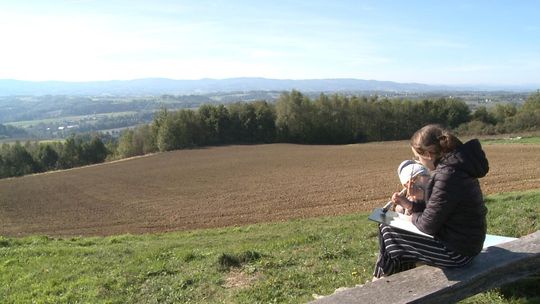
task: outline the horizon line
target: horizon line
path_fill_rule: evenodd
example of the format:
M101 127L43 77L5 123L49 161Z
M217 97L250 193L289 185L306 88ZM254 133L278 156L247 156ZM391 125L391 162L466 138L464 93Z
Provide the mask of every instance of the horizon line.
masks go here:
M188 79L161 77L148 77L124 79L92 80L30 80L10 78L0 78L0 81L15 81L20 82L43 83L49 82L66 83L86 83L109 82L125 82L143 80L161 80L184 81L203 81L207 80L220 81L240 79L255 79L266 80L289 81L317 81L340 80L366 81L381 82L389 82L399 84L407 84L418 85L435 86L458 87L462 86L467 87L476 86L499 87L531 87L535 86L540 88L540 83L524 83L518 84L496 83L461 83L457 84L439 83L428 83L412 81L413 82L403 82L391 80L386 80L368 79L348 77L324 78L301 78L297 79L289 78L271 78L259 76L242 76L238 77L234 77L218 78L206 77L194 79Z

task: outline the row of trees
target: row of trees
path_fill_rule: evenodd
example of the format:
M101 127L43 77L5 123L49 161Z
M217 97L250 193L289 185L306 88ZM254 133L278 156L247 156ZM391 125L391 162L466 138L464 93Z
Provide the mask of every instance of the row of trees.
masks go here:
M110 152L105 145L103 140L97 135L92 137L87 135L83 136L72 136L64 142L44 143L34 143L28 142L23 145L17 141L14 145L3 144L0 149L0 178L17 176L59 169L64 169L104 162Z
M126 132L120 138L117 151L120 158L160 151L164 151L201 146L239 143L242 144L284 142L308 144L343 144L360 142L392 140L408 138L414 131L427 123L441 123L453 128L470 120L470 110L463 101L452 99L425 100L420 102L404 101L362 97L337 95L328 96L321 94L315 101L297 91L281 94L276 103L269 103L262 101L225 105L203 105L197 110L182 110L171 113L165 109L156 114L151 125L142 126Z
M343 144L363 142L407 139L418 129L429 123L437 123L445 125L463 134L489 134L518 132L540 129L540 91L530 95L526 102L520 108L514 104L499 104L492 108L480 107L473 112L462 100L447 98L417 101L380 99L376 97L365 97L337 95L329 96L322 94L314 101L296 90L281 95L276 103L259 102L224 105L205 105L196 110L183 110L172 112L162 109L154 118L153 123L125 132L118 142L117 157L126 157L160 151L164 151L201 146L240 143L260 143L283 142L310 144Z
M408 138L415 130L427 123L439 123L447 125L453 128L469 120L470 109L462 100L440 98L436 100L410 101L395 100L361 97L348 97L340 95L327 96L322 93L317 100L312 100L296 91L289 93L283 94L276 104L276 127L278 131L278 139L281 141L314 144L342 144L359 142L392 140Z
M492 108L481 107L477 108L471 117L470 121L464 124L460 125L457 131L463 134L475 135L486 134L492 135L495 134L505 134L526 131L534 131L540 129L540 91L529 96L525 103L520 108L513 104L498 104Z
M10 125L6 125L0 124L0 139L3 139L17 137L26 136L27 134L25 130L20 128L15 127Z
M204 105L196 110L181 110L173 112L163 109L156 114L151 125L144 125L123 133L119 140L117 150L119 158L127 157L160 151L167 151L198 146L218 145L236 143L270 143L276 141L276 127L275 123L276 115L274 106L264 101L257 101L250 103L237 103L226 106L222 105Z
M416 130L428 123L440 123L463 133L497 133L536 130L540 129L540 91L531 95L521 107L510 104L496 106L491 108L479 107L474 112L461 100L444 98L418 101L380 99L376 97L365 97L337 95L328 96L323 94L313 100L297 91L283 93L275 104L262 101L224 105L203 105L196 110L184 109L177 111L160 110L154 117L153 122L124 132L117 141L97 136L71 136L63 143L3 145L0 150L0 177L16 176L55 169L61 169L102 162L109 158L122 158L156 152L212 145L286 142L308 144L337 144L406 139Z

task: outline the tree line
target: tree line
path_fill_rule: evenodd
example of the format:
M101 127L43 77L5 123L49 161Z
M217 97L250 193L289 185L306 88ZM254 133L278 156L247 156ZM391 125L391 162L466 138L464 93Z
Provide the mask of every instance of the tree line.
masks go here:
M0 139L5 139L15 137L20 137L25 136L28 134L27 133L24 129L15 127L10 125L6 125L0 124Z
M535 130L540 129L540 91L530 95L526 102L520 108L514 104L500 104L488 109L482 106L472 111L463 100L448 98L428 99L419 101L382 99L377 97L330 95L320 94L318 98L312 99L296 90L282 94L274 104L262 101L224 105L204 105L196 110L185 109L173 112L163 109L155 115L153 123L127 131L120 137L116 153L118 157L127 157L149 153L211 145L268 143L281 142L307 144L345 144L366 142L408 139L416 130L429 123L439 123L456 130L459 134L496 134Z
M41 143L28 141L24 145L19 142L12 144L4 143L0 148L0 178L10 177L61 169L65 169L104 162L112 150L105 147L104 138L97 135L91 136L88 134L85 135L71 136L63 142Z
M462 100L441 98L436 100L410 101L391 100L374 97L364 97L320 94L318 98L312 99L297 91L291 91L281 95L275 103L261 101L223 105L204 105L196 110L185 109L173 112L163 109L155 115L153 123L127 131L119 139L117 152L119 157L127 157L154 152L212 145L268 143L281 142L307 144L342 144L403 139L407 138L416 130L427 123L440 123L454 128L470 120L470 109Z
M280 142L306 144L343 144L408 139L416 130L429 123L439 123L454 129L461 134L492 134L536 130L540 130L540 91L530 95L522 107L511 104L500 104L490 108L480 107L472 111L463 100L450 98L426 99L421 101L403 100L392 100L377 97L334 95L321 94L315 99L293 90L282 94L275 103L260 101L222 105L203 105L196 109L185 109L171 111L164 108L155 114L152 122L123 132L118 140L102 136L72 136L62 143L3 145L0 151L0 177L15 176L55 169L62 169L150 153L214 145L272 143Z
M479 107L473 112L469 121L459 126L456 130L458 133L470 135L484 135L505 134L526 131L535 131L540 130L540 90L529 96L523 105L519 107L514 104L498 104L494 107L488 108L484 106Z

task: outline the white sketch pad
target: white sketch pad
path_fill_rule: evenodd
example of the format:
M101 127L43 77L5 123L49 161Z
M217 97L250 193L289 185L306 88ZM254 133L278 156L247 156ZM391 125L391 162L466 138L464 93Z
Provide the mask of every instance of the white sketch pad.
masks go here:
M371 214L368 218L369 219L376 222L383 223L392 227L404 230L428 237L433 238L431 235L424 233L417 228L411 221L411 216L406 215L394 212L389 210L385 213L382 212L382 208L376 208ZM515 240L518 238L487 234L485 240L483 244L484 249L488 247L497 245L511 241Z

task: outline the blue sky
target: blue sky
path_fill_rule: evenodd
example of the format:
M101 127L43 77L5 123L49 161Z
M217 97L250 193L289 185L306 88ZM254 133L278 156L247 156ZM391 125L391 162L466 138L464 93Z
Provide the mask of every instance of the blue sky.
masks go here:
M28 1L0 1L0 79L86 81L161 77L179 79L254 77L289 79L351 78L434 84L470 84L521 85L540 84L540 2L534 1L327 1L239 1L172 1L72 0Z

